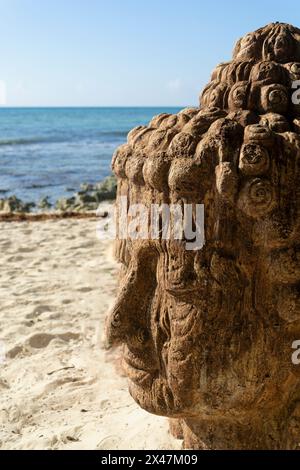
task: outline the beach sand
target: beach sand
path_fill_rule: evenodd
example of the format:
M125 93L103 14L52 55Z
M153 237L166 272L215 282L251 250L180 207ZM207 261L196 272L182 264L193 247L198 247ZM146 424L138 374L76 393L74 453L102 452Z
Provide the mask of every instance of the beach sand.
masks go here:
M126 379L122 376L118 350L108 351L102 347L103 326L105 315L116 293L117 265L113 259L111 242L98 239L96 235L96 219L65 219L34 222L0 222L0 313L1 317L0 352L0 448L6 449L180 449L181 442L169 436L167 418L150 415L138 407L128 393Z

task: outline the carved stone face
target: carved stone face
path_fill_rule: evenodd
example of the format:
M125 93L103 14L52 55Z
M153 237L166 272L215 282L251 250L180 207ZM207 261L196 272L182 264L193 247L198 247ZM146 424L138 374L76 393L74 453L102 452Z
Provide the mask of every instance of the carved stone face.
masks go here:
M185 240L143 239L117 239L116 253L123 266L119 294L107 322L107 336L110 343L124 345L124 368L129 380L130 393L141 407L155 414L184 419L200 447L200 441L213 448L230 446L222 426L235 436L238 449L255 442L255 447L279 448L284 445L292 449L300 439L300 426L296 427L300 398L300 372L291 360L292 342L300 338L300 193L300 125L291 112L289 87L298 60L284 59L284 40L288 37L290 51L295 50L294 28L280 25L281 30L292 31L277 38L278 25L271 25L248 36L238 44L235 54L236 63L222 65L217 81L212 81L205 89L201 99L202 109L186 109L175 115L161 115L153 119L148 127L138 128L130 133L127 144L119 149L114 158L113 168L119 179L117 203L125 194L130 204L138 202L150 208L151 204L204 204L205 245L200 249L187 250Z
M292 175L294 158L300 155L295 146L286 170L288 176L281 183L281 195L277 183L276 175L280 174L282 154L291 142L291 133L282 139L262 125L245 127L243 140L236 149L238 158L230 162L220 162L210 190L205 192L204 200L208 201L205 217L206 244L201 250L187 251L182 241L126 241L127 261L120 294L110 319L109 332L111 340L125 343L124 366L130 382L130 392L140 406L153 413L174 417L217 416L221 409L224 415L258 405L266 408L278 400L278 388L284 389L291 369L290 354L291 336L287 333L290 323L300 320L300 303L298 248L297 222L293 219L287 221L287 215L296 203L293 193L298 175ZM170 193L170 199L180 201L180 195ZM238 185L226 184L234 178L240 179ZM219 171L220 166L232 168L228 173ZM202 151L208 151L209 145L201 144ZM217 139L216 131L212 125L211 134ZM295 135L296 142L300 150L300 139Z

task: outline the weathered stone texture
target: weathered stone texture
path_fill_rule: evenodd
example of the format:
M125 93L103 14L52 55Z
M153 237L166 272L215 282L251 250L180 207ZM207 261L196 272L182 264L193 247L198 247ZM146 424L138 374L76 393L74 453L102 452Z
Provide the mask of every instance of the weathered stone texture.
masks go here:
M118 178L118 197L127 196L130 204L135 203L203 203L205 207L205 245L201 250L186 251L183 241L161 240L116 240L116 253L123 266L121 275L119 295L107 321L107 336L110 344L124 344L124 367L129 379L130 392L139 405L150 412L181 420L171 428L178 435L184 435L184 447L198 449L294 449L300 446L300 367L291 363L292 342L300 337L300 105L292 103L293 81L300 80L300 29L276 22L245 36L236 45L231 62L217 66L201 96L199 108L188 108L174 115L162 114L153 118L149 125L133 129L128 136L128 142L117 150L113 159L113 169Z

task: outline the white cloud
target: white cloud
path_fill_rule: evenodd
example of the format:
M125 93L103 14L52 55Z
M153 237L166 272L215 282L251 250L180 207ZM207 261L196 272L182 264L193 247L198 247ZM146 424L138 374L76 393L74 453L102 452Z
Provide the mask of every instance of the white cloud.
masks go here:
M169 91L174 92L178 92L181 88L182 83L180 78L176 78L171 80L167 83L167 87Z

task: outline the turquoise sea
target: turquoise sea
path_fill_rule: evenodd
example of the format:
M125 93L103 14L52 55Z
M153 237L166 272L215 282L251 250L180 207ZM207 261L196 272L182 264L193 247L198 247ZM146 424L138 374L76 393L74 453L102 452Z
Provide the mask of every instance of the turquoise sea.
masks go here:
M156 108L115 108L0 108L0 198L7 197L13 194L26 202L37 201L44 196L48 196L52 202L63 196L67 196L78 190L81 182L96 183L111 173L110 164L112 155L116 147L125 142L128 131L135 126L147 124L153 116L162 112L176 113L181 108L170 108L166 107Z

